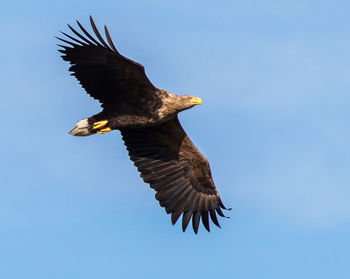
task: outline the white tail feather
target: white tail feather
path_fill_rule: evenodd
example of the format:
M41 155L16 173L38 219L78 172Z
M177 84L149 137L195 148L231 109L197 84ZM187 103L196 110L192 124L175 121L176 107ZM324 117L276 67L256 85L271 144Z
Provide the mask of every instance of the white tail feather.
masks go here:
M90 132L89 133L89 128L88 119L86 118L87 119L83 119L77 122L74 129L73 129L68 133L74 136L88 136L94 134Z

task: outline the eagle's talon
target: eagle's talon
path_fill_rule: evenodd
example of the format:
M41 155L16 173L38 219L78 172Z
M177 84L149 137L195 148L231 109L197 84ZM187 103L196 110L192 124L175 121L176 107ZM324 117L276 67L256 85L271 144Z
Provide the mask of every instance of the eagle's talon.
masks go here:
M108 120L101 120L103 121L98 121L93 124L93 129L96 130L100 128L105 126L108 122Z
M102 134L104 134L111 131L111 128L109 127L102 129L98 131L97 132L97 133Z

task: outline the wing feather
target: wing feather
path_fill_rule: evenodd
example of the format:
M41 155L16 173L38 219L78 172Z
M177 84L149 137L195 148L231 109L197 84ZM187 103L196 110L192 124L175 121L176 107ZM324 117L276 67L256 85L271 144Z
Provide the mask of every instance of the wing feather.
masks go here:
M103 46L89 34L86 30L80 23L81 22L77 21L76 20L77 24L82 31L92 42L98 46L102 46L101 47ZM70 28L75 34L81 38L83 38L83 36L82 36L76 31L68 25ZM86 39L88 43L90 42Z
M61 31L61 33L65 36L78 43L82 45L87 45L87 44L71 36L66 33Z
M214 209L212 209L208 212L210 212L210 217L214 224L219 227L221 228L219 222L218 222L216 214Z
M202 222L207 231L210 232L209 219L208 215L208 211L203 211L201 216L202 218Z
M198 232L198 231L200 220L200 213L201 212L197 211L195 213L194 211L192 222L192 226L195 233L196 235Z
M209 221L209 217L216 226L220 227L219 223L217 219L216 212L221 216L224 216L220 208L225 208L222 203L213 181L208 163L204 156L197 150L184 131L177 117L159 125L134 129L121 129L122 136L130 156L145 182L150 184L151 188L157 191L155 197L168 214L171 214L171 221L174 225L182 214L182 229L185 231L191 218L194 232L198 233L200 219L205 227L210 232Z
M182 230L185 231L187 227L193 213L190 211L185 211L183 215L182 222Z
M113 43L107 28L104 29L107 43L99 32L92 18L90 16L90 23L93 31L97 39L90 35L82 25L77 20L77 23L84 35L81 34L68 24L69 28L77 38L63 32L62 33L66 38L57 38L70 46L60 46L64 49L58 49L63 54L62 58L71 64L70 70L90 96L100 101L103 108L114 107L119 104L130 104L138 106L142 106L142 99L146 104L147 100L151 100L156 104L160 103L160 98L154 93L158 90L149 80L142 65L123 56L118 52Z
M109 34L109 32L107 26L104 26L105 34L106 37L109 45L112 48L113 52L114 50L117 54L118 52Z
M108 49L109 49L109 47L104 40L100 34L91 16L90 17L90 23L96 36L103 45L105 47Z

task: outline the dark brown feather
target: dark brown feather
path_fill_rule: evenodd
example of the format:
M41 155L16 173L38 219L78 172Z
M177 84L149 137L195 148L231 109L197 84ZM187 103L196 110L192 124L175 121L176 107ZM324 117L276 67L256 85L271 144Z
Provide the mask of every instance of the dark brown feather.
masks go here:
M105 47L108 49L109 49L109 47L104 40L100 34L91 16L90 17L90 23L96 36L103 45Z
M115 46L114 45L114 44L109 34L107 26L104 26L105 34L106 37L109 44L113 51L115 51L117 54L118 52Z
M192 220L192 226L195 233L196 235L198 232L199 225L200 219L200 215L201 215L199 211L195 211L197 212L194 212Z
M183 212L172 212L171 219L172 225L174 225L177 221L182 213Z
M210 217L214 224L219 227L221 228L219 222L218 222L216 214L214 209L212 209L208 212L210 212Z
M76 21L79 27L86 36L93 42L97 45L102 47L102 45L90 35L80 23L79 21ZM68 25L70 28L75 34L81 38L84 37L82 36L72 28ZM89 43L87 39L86 39L88 43Z
M65 33L61 31L62 34L74 41L82 45L86 45L87 44L83 42Z
M202 222L207 231L210 232L209 219L208 215L208 211L203 211L202 214Z
M182 225L182 229L185 233L185 231L191 218L192 214L192 212L188 211L187 211L183 213Z
M159 125L135 129L121 129L121 133L131 159L140 172L145 182L149 183L151 187L157 191L156 198L162 207L165 207L167 214L171 213L171 218L172 224L175 224L179 217L183 214L182 227L185 230L191 218L194 232L198 232L199 223L201 218L205 228L209 231L209 214L214 224L220 227L219 223L216 217L215 209L221 217L223 212L219 208L223 206L213 181L208 163L204 156L200 153L190 140L183 129L177 117Z
M137 115L139 109L145 111L145 104L152 102L155 104L161 104L160 98L155 94L158 89L150 82L145 73L144 67L140 64L129 59L119 54L114 45L106 27L105 32L109 45L104 41L91 17L90 20L92 28L97 38L97 40L88 33L78 21L76 22L86 37L79 33L72 27L68 25L69 29L80 39L75 38L63 32L63 34L72 41L61 38L57 38L73 47L62 46L64 49L59 51L65 54L61 57L71 64L70 70L90 96L98 100L102 103L102 107L110 110L116 107L130 106Z

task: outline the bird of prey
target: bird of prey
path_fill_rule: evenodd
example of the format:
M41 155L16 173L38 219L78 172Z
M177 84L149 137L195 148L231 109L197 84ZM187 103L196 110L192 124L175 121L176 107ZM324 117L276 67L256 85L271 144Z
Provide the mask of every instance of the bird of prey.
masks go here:
M157 192L155 197L170 216L173 226L182 214L182 229L185 231L191 218L194 231L197 235L200 218L205 228L209 231L209 216L213 223L220 227L216 214L225 217L221 209L226 209L221 200L213 180L208 162L187 136L178 119L178 113L201 103L201 99L190 95L177 95L155 87L147 77L143 66L121 55L113 44L106 26L104 27L106 42L97 29L93 20L90 15L90 22L96 38L89 34L83 26L77 21L81 34L69 25L69 29L74 33L76 37L61 32L66 38L57 38L68 45L60 45L63 60L68 61L71 65L69 69L89 95L101 103L102 112L77 122L70 134L76 136L87 136L95 134L102 134L115 130L120 131L130 157L144 181Z

